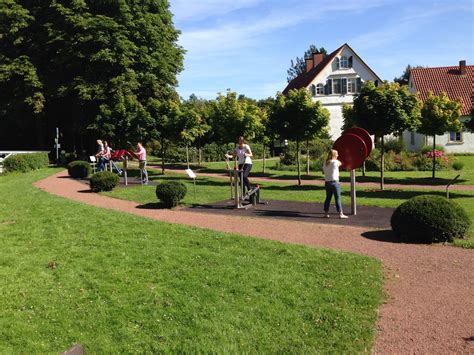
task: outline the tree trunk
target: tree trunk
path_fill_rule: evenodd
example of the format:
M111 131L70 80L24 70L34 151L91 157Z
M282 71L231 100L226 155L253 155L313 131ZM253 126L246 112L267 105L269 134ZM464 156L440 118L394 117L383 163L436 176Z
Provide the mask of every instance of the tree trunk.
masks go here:
M263 145L263 167L262 171L264 175L265 174L266 164L266 147L264 143Z
M299 187L301 184L301 174L300 157L300 151L299 142L297 139L296 143L297 155L297 164L298 182Z
M382 134L381 139L381 177L380 186L381 190L384 190L384 156L385 152L384 151L384 137Z
M365 177L366 175L366 167L365 163L366 164L364 160L362 167L362 176Z
M307 140L306 143L306 148L307 152L306 150L307 155L306 168L306 172L309 177L310 173L310 161L309 144L309 140Z
M432 178L435 179L436 161L435 151L436 149L436 141L435 139L436 135L433 135L433 140L432 163Z
M201 146L199 146L198 151L198 165L201 166L202 160L202 151Z
M188 170L190 168L189 159L189 146L190 145L186 144L186 158L187 166Z

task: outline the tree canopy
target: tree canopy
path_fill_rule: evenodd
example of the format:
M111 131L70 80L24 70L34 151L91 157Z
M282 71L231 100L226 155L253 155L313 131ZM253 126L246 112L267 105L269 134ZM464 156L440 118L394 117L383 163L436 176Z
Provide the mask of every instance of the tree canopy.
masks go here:
M154 117L150 114L149 105L154 99L163 102L177 99L175 88L177 83L176 76L182 69L184 50L177 45L179 32L174 27L167 0L143 0L139 2L98 0L59 1L49 0L35 2L23 0L5 0L0 8L0 92L10 92L12 88L17 88L14 101L0 94L0 120L8 121L9 132L25 123L38 123L38 136L45 132L53 132L55 126L59 126L69 140L83 139L87 129L93 129L97 134L109 136L121 143L133 141L140 135L154 132Z

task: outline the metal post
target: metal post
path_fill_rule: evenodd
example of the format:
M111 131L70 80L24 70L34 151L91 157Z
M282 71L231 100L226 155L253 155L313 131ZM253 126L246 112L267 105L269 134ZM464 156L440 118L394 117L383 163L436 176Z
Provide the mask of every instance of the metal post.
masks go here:
M124 181L126 187L128 184L127 167L128 169L128 157L129 156L125 155L123 163L124 177Z
M240 199L239 194L238 175L238 171L236 167L234 170L234 198L235 206L236 208L240 208Z
M357 215L356 190L356 174L355 169L352 169L350 173L350 186L351 192L350 190L351 198L351 214L353 215Z
M193 179L194 191L194 200L196 200L196 178Z
M243 172L243 167L240 171L240 176L241 192L241 198L243 201L244 197L244 184L243 177L244 173Z
M56 162L58 165L59 161L59 129L60 128L56 127L56 137L55 141L56 145Z

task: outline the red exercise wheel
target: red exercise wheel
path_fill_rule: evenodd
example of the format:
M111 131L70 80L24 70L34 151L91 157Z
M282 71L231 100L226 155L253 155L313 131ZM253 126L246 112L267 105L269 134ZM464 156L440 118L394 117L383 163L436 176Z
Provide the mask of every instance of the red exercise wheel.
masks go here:
M367 149L366 145L363 139L357 135L352 133L345 133L336 140L333 146L333 149L337 150L339 154L339 159L342 164L342 168L352 170L360 167L368 156Z
M354 134L358 136L363 140L366 145L367 151L367 157L371 152L373 147L373 143L370 135L365 129L357 127L353 127L348 129L343 132L343 134L350 133Z

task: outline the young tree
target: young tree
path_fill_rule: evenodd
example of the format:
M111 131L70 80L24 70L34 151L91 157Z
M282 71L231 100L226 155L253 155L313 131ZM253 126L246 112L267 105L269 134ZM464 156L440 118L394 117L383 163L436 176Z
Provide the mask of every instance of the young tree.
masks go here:
M205 122L205 119L202 115L198 108L193 106L188 103L184 103L182 106L182 113L179 119L179 135L182 141L184 141L186 148L186 159L188 170L190 166L189 161L189 146L195 142L199 138L203 137L211 127Z
M315 53L321 53L325 57L327 54L326 48L322 47L318 49L315 45L311 44L308 50L306 50L303 57L295 57L295 61L291 60L291 65L287 72L287 82L289 82L301 74L305 72L306 66L305 58L310 57Z
M263 149L263 158L262 171L265 175L266 169L266 148L268 147L274 136L274 134L271 129L269 122L269 118L273 107L275 103L275 99L272 97L265 99L259 100L258 105L260 109L261 113L261 129L258 133L256 139L262 143Z
M384 190L384 136L391 134L400 134L405 130L409 129L414 130L419 125L420 108L420 103L415 94L411 94L406 86L401 86L397 83L391 84L386 82L381 85L377 86L370 81L364 84L360 93L355 96L352 107L345 106L343 110L344 120L344 127L357 126L366 129L369 133L381 138L381 189Z
M326 134L328 124L330 115L328 110L324 108L319 101L313 102L309 91L304 88L297 90L290 90L286 96L278 92L273 110L270 116L270 125L274 131L283 139L288 139L296 141L297 155L298 185L301 185L300 148L300 142L311 139L318 135L322 135Z
M462 130L463 126L460 120L460 111L462 107L462 99L450 100L446 93L442 92L439 96L435 96L432 92L428 92L428 97L424 102L421 111L420 127L418 128L418 132L433 137L433 148L432 157L433 161L432 172L432 178L435 179L436 161L436 157L435 153L436 145L436 135L441 135L449 131L458 131Z

